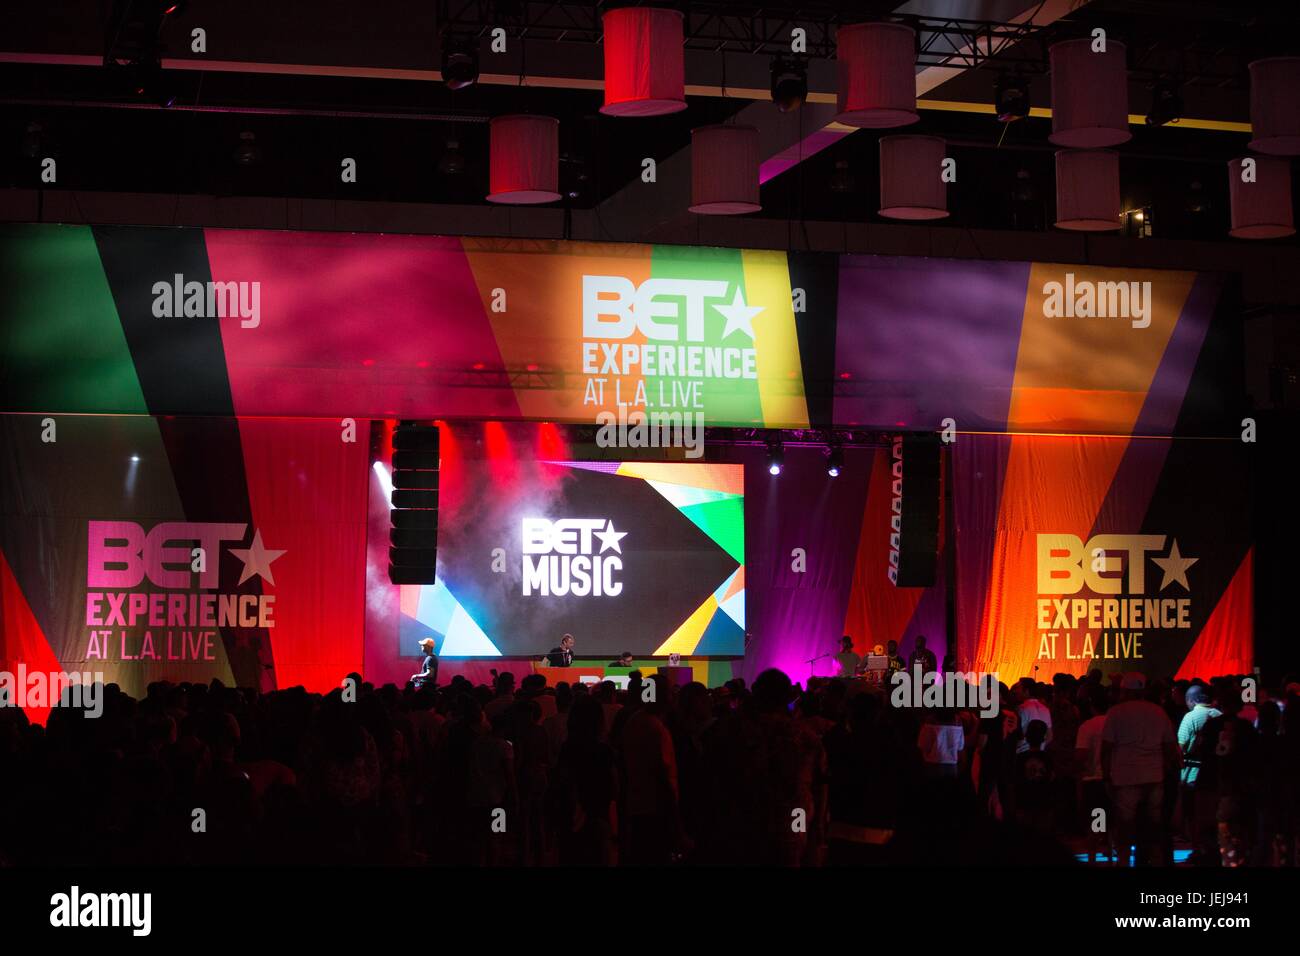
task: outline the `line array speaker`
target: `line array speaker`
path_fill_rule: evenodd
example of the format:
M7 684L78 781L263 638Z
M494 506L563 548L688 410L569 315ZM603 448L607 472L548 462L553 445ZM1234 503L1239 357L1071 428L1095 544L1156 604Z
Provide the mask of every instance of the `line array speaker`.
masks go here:
M439 490L439 430L435 424L402 421L393 432L392 504L390 518L389 578L393 584L434 584L436 577L436 564Z
M894 437L891 447L892 490L889 536L890 546L888 573L891 581L898 587L930 587L936 582L938 538L941 507L940 460L940 441L936 434L908 434Z

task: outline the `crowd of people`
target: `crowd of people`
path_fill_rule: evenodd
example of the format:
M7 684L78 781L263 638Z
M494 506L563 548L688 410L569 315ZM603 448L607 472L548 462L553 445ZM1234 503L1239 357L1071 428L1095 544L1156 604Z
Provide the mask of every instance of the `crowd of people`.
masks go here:
M1070 864L1085 855L1095 865L1168 864L1188 854L1193 864L1295 866L1300 826L1300 685L1285 682L1275 693L1244 678L1145 683L1138 675L1057 676L1048 684L1028 679L998 689L997 712L892 706L889 695L856 680L812 679L805 688L770 669L748 684L738 679L712 689L633 672L623 690L611 682L548 685L544 676L500 673L491 687L465 681L374 687L354 674L327 695L294 688L265 693L212 684L153 684L139 701L109 685L100 718L56 707L44 727L29 723L21 709L0 707L0 864L390 863L420 865L607 865Z

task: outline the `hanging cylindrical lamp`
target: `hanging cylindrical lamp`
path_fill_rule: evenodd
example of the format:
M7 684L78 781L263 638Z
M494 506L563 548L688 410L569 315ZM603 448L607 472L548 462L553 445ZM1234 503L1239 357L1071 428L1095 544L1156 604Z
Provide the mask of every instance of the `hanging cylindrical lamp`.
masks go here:
M761 209L759 198L759 148L757 127L742 125L713 125L693 129L692 134L692 202L689 211L703 214L728 215L755 212Z
M946 190L942 169L946 148L945 140L938 137L918 135L883 136L879 141L880 157L880 184L881 206L878 213L886 218L909 220L927 220L947 217Z
M1269 239L1286 237L1295 234L1290 162L1279 157L1262 156L1235 159L1228 162L1228 168L1231 214L1231 237L1247 239ZM1249 164L1253 162L1253 172L1248 172Z
M866 128L890 128L916 123L919 118L916 108L915 31L906 25L894 23L870 22L841 26L837 32L838 112L836 120L850 126Z
M686 108L684 88L684 34L682 13L677 10L655 7L624 7L607 10L602 17L604 35L605 97L601 112L608 115L642 117L677 112Z
M490 124L490 194L486 197L489 202L507 204L539 204L559 200L559 121L552 117L527 114L513 114L491 118Z
M1094 39L1078 39L1055 43L1049 50L1051 81L1053 131L1049 137L1050 141L1063 147L1091 149L1113 146L1127 141L1132 137L1128 125L1128 79L1125 44L1106 39L1104 52L1094 52Z
M1058 228L1079 231L1106 231L1121 228L1121 198L1118 153L1106 150L1060 150L1055 153L1057 216L1055 224Z
M1300 57L1275 57L1255 61L1249 64L1251 80L1251 118L1253 138L1249 145L1252 150L1274 155L1300 156Z

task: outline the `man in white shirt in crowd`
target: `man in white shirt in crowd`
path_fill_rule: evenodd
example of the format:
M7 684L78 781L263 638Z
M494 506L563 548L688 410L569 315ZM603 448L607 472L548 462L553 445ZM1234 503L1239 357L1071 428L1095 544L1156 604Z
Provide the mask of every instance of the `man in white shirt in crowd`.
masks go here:
M1030 722L1038 719L1047 726L1047 735L1043 745L1051 744L1052 736L1052 717L1050 709L1040 700L1041 692L1035 682L1029 678L1024 678L1017 684L1017 695L1020 701L1017 707L1017 712L1021 733L1024 734ZM1017 748L1017 752L1025 752L1029 746L1022 740Z
M1103 779L1111 796L1114 828L1122 866L1128 863L1128 847L1143 828L1155 836L1155 852L1164 842L1162 810L1166 774L1181 763L1171 720L1162 708L1144 698L1145 678L1139 672L1124 675L1120 702L1108 711L1102 731L1101 759ZM1139 840L1136 861L1142 863L1147 840Z

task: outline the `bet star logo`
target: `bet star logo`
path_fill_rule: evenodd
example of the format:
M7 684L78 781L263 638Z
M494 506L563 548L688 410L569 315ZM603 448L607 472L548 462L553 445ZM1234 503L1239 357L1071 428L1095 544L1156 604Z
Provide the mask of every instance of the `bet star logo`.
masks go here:
M735 331L739 331L749 337L752 341L755 337L752 325L753 318L763 310L763 306L748 306L745 301L743 293L738 283L729 305L714 305L713 308L723 315L727 321L721 337L724 340Z
M283 549L279 550L268 549L264 547L259 530L255 530L253 541L249 549L229 549L231 554L243 562L244 566L238 583L241 585L255 574L261 577L270 584L275 584L270 564L287 552Z
M1039 594L1056 595L1074 594L1086 588L1097 594L1114 595L1124 594L1139 595L1147 592L1145 573L1147 556L1164 572L1159 591L1176 582L1190 592L1187 570L1199 559L1181 555L1176 539L1171 541L1168 554L1162 558L1155 555L1166 547L1166 535L1133 535L1099 534L1084 542L1073 534L1037 534L1037 581Z
M1180 555L1176 538L1172 543L1169 555L1163 558L1153 557L1152 560L1163 570L1164 574L1160 589L1162 591L1173 582L1177 581L1185 590L1190 591L1186 573L1188 568L1200 559L1197 558L1185 558Z
M739 282L735 285L728 304L726 300L730 285L728 281L661 277L648 279L638 285L624 276L584 275L582 290L584 339L626 340L639 331L650 342L703 342L706 316L711 316L709 309L715 310L727 320L720 339L724 340L738 331L754 341L753 320L765 307L748 305Z
M155 587L167 589L216 589L220 583L220 561L216 560L224 545L245 540L247 523L183 522L162 522L148 531L136 522L91 520L88 525L87 587L126 590L139 586L147 578ZM252 543L248 548L227 547L231 554L244 563L240 585L256 574L270 584L275 584L270 564L287 552L265 548L259 531L255 530Z

